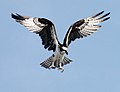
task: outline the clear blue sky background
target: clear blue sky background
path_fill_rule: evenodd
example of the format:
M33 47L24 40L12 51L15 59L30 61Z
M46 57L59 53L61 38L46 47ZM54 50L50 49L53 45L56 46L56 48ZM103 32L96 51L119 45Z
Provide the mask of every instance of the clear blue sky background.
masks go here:
M120 0L61 0L1 0L0 3L0 44L0 92L120 92L120 32L119 28L120 24L119 22L120 12ZM51 56L52 52L45 50L41 44L41 41L37 35L31 33L22 26L13 20L10 15L12 13L18 13L24 15L34 16L39 17L44 17L52 20L55 24L59 40L62 41L67 30L70 25L76 21L80 19L84 18L102 11L104 9L106 13L111 11L111 19L101 24L102 28L96 33L89 37L76 41L70 45L69 49L69 53L68 57L69 57L74 61L70 64L65 66L65 71L62 73L57 70L47 70L39 66L39 63L43 61L50 56Z

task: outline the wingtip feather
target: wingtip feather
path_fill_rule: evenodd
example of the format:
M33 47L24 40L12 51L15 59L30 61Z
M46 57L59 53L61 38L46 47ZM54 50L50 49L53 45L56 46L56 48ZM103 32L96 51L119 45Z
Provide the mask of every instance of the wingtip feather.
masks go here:
M15 18L16 15L12 13L11 12L11 17L14 18Z
M17 13L15 14L11 13L11 17L14 19L19 20L24 20L25 18L24 17Z
M106 18L100 21L103 22L107 20L111 18L109 17Z
M98 13L95 15L91 17L94 18L104 13L104 11L102 11Z
M104 13L104 10L100 12L100 14Z

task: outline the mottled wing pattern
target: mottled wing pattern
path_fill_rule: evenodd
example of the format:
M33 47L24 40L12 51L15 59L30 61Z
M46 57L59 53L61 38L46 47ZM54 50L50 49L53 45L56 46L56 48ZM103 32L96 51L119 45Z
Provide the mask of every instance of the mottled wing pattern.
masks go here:
M66 46L70 46L68 45L72 42L70 41L74 41L76 38L80 38L87 37L89 35L90 35L95 32L102 26L97 24L101 23L99 22L103 22L109 19L111 17L107 17L110 13L110 12L104 15L101 15L105 12L103 11L93 16L80 20L74 23L74 24L69 27L71 28L69 28L64 40L64 45Z
M55 51L56 45L58 45L58 41L54 25L50 20L43 18L32 17L22 16L18 14L14 15L16 14L11 14L12 18L16 20L16 22L18 22L28 29L29 31L35 33L40 35L38 36L40 36L42 40L42 44L43 44L45 49L51 50Z

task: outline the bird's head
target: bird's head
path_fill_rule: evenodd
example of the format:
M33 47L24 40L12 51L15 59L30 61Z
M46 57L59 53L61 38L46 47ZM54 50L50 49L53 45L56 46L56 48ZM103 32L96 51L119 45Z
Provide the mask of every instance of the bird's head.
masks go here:
M67 50L68 48L64 46L62 46L61 49L61 51L65 51L65 52L68 56L68 51Z

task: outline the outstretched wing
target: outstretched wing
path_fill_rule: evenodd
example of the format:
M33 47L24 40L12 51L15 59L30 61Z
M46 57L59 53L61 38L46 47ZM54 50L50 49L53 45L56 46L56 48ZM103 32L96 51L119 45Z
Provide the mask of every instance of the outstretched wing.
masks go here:
M107 17L110 13L110 12L104 15L100 15L104 13L104 11L101 12L91 17L86 18L78 21L76 22L72 25L70 27L67 32L66 36L65 36L63 44L64 44L64 46L68 47L71 42L72 41L73 41L78 38L80 38L87 37L87 36L92 34L93 33L97 31L97 29L98 29L102 26L97 24L100 24L98 23L105 21L109 19L111 17Z
M38 34L40 35L38 36L40 36L42 40L42 44L43 44L45 49L51 50L55 51L56 45L58 45L58 39L56 33L55 28L53 23L47 19L43 18L31 17L22 16L18 14L14 15L15 14L11 14L12 18L16 20L16 22L18 22L24 26L31 32Z

